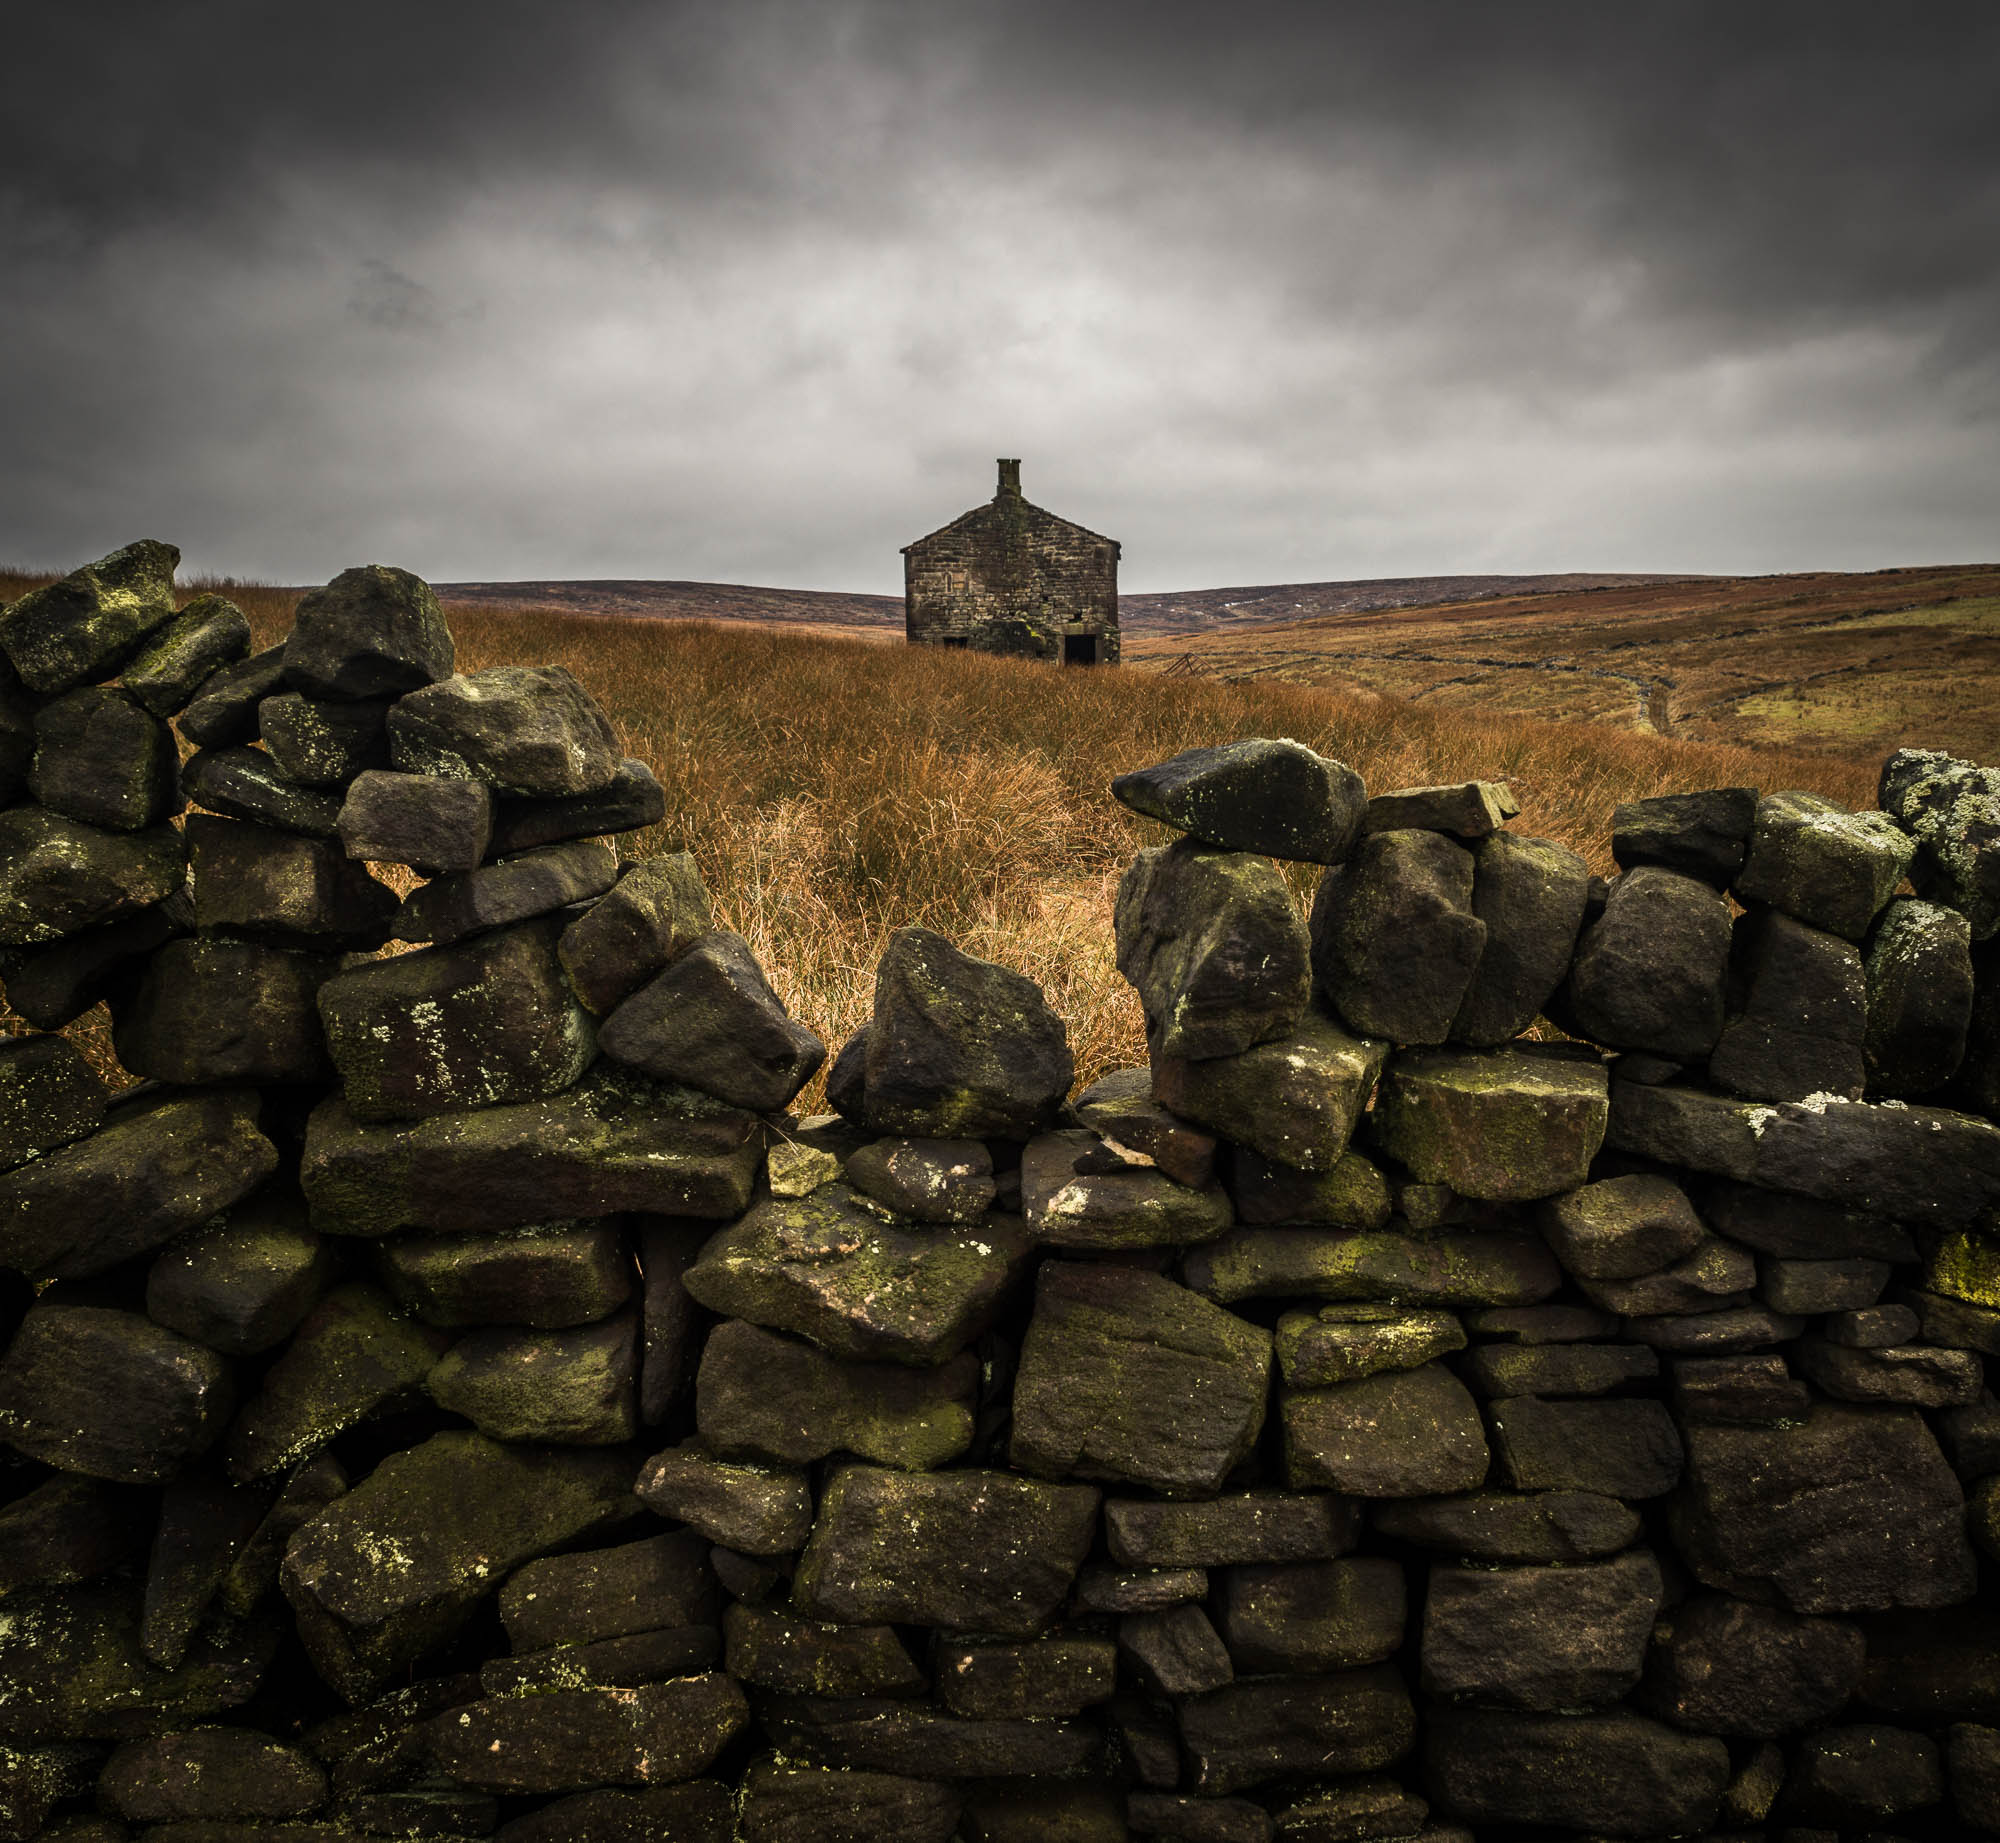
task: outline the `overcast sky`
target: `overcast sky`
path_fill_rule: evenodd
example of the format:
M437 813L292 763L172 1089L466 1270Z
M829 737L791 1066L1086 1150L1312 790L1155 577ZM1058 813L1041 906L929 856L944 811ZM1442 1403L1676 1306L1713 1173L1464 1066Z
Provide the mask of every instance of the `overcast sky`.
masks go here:
M506 0L64 2L10 18L0 158L0 561L67 567L140 534L179 542L191 567L304 583L361 560L397 563L436 579L631 576L901 592L900 546L991 494L995 456L1022 456L1027 496L1121 541L1131 591L1438 572L1862 567L2000 556L2000 6L1811 0L1251 4Z

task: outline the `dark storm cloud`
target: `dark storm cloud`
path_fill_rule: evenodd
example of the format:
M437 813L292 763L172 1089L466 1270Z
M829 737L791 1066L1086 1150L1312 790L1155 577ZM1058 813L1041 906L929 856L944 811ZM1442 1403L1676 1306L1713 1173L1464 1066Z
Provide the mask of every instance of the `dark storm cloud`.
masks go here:
M92 6L85 0L15 29L0 137L0 392L7 405L0 556L68 562L144 530L181 541L195 564L304 579L370 556L452 576L642 574L894 589L899 545L986 493L994 453L1024 454L1030 494L1124 540L1132 588L1476 568L1775 568L1992 555L2000 310L2000 17L1990 7L1382 5L501 4Z

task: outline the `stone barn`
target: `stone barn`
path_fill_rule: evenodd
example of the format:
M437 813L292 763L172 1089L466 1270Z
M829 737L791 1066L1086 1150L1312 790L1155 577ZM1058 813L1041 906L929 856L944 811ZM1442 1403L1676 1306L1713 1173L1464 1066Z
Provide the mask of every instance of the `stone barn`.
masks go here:
M1027 502L1021 494L1019 459L1000 459L995 498L906 547L906 629L908 641L1080 665L1116 664L1121 653L1117 593L1118 543Z

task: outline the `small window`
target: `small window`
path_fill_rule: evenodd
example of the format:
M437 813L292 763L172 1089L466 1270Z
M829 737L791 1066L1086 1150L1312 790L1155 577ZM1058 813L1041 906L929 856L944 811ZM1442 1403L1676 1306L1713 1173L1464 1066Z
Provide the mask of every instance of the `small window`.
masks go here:
M946 583L948 592L959 593L967 589L969 580L967 571L961 569L947 570Z

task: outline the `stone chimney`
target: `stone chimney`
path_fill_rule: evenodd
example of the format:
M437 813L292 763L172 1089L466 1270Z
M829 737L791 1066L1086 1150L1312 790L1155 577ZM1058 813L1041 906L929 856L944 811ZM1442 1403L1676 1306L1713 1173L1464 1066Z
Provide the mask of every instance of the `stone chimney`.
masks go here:
M1020 472L1020 459L998 459L998 487L995 498L1021 497Z

